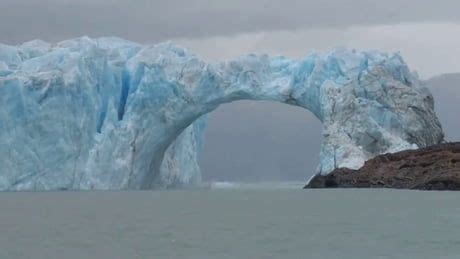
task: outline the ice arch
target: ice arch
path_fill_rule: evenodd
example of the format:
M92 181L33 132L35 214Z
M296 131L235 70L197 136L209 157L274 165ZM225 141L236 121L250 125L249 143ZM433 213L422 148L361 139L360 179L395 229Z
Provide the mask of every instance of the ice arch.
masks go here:
M271 57L264 55L249 55L236 60L217 64L207 64L175 45L164 44L142 50L127 63L127 74L132 75L127 81L131 100L124 116L139 117L140 121L129 121L135 125L150 123L141 136L136 130L127 130L135 141L147 146L138 150L131 167L133 174L130 187L150 188L163 178L158 176L164 153L169 145L190 125L198 118L212 111L220 104L240 100L270 100L302 107L312 112L324 125L324 140L321 151L320 173L327 173L337 167L358 168L367 159L377 154L437 143L442 139L441 129L433 111L433 101L430 95L411 74L399 55L388 56L380 53L365 53L341 50L326 56L312 55L300 61L295 61L281 57ZM172 168L185 161L169 159ZM190 160L183 167L191 166ZM171 176L167 169L165 175ZM181 178L179 171L175 176ZM122 146L119 150L127 150Z
M199 178L196 156L201 144L206 115L221 104L239 100L269 100L302 107L312 112L323 123L323 141L318 172L325 174L337 167L358 168L366 159L381 153L439 143L443 138L441 127L434 112L432 96L409 71L399 54L389 55L378 52L358 52L351 50L338 50L326 55L313 54L299 60L263 55L248 55L232 61L208 64L174 44L168 43L151 46L143 46L117 39L96 39L82 38L59 43L56 47L42 42L34 42L18 47L2 47L0 65L3 76L0 87L3 111L12 111L4 116L8 120L15 114L15 121L0 130L4 139L15 126L16 138L10 138L8 149L0 147L3 188L24 189L42 189L64 188L83 189L138 189L192 182ZM24 156L12 151L15 143L28 146ZM31 136L33 128L47 126L39 140ZM63 179L59 172L71 170L70 174ZM10 162L21 161L20 166Z

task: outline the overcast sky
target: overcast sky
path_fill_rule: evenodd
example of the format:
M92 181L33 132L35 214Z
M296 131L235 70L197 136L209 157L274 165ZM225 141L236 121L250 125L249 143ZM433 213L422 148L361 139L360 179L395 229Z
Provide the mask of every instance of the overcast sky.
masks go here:
M324 0L233 0L229 1L203 0L168 0L162 1L140 0L0 0L2 34L10 41L22 41L32 37L39 37L54 40L85 34L93 36L108 35L117 35L140 41L148 42L183 37L206 37L218 35L228 35L251 32L316 28L346 28L350 26L363 25L397 24L403 22L458 22L460 18L458 14L460 3L456 0Z
M180 43L207 60L220 60L229 59L250 52L262 52L296 58L300 58L314 50L323 51L342 46L361 49L378 49L388 51L400 51L411 68L418 71L421 78L427 79L440 74L460 72L460 0L235 0L167 0L163 1L133 0L0 0L0 43L16 44L37 38L52 42L85 35L93 37L104 36L117 36L147 44L170 40ZM237 170L243 174L247 171L271 171L273 178L288 166L291 175L300 175L299 171L311 171L317 158L312 156L319 150L320 125L310 113L290 108L280 108L274 104L263 104L259 107L252 104L234 104L233 108L223 107L216 112L210 124L208 144L203 157L207 176L217 173L226 176ZM286 152L286 154L268 146L270 142ZM300 138L300 132L306 132ZM261 128L265 129L261 135Z
M412 68L418 70L422 78L427 78L444 72L460 72L460 13L460 1L454 0L280 0L168 0L162 1L140 0L0 0L0 42L14 44L37 38L49 41L56 41L84 35L93 36L117 36L144 43L152 43L169 40L176 40L206 58L216 60L230 58L249 52L265 52L295 57L302 57L313 49L325 51L336 46L365 49L381 49L391 51L400 51Z

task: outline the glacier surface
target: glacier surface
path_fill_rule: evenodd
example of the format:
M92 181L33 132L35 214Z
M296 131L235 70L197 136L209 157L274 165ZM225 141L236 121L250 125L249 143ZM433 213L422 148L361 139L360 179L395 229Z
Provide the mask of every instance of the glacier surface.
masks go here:
M202 146L207 114L221 104L243 99L276 101L305 108L314 114L323 124L323 138L318 173L326 174L338 167L359 168L366 160L379 154L435 144L443 141L442 128L435 114L433 97L410 70L399 54L339 49L327 54L311 54L299 60L251 54L234 60L218 63L206 63L179 46L169 43L145 46L117 38L93 38L83 37L52 44L36 40L16 46L0 45L0 190L135 189L145 189L193 184L201 180L197 157Z

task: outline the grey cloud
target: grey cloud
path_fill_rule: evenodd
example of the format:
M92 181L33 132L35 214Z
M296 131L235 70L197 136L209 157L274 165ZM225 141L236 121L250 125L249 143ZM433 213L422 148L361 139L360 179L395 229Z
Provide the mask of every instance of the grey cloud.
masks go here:
M442 125L448 141L460 141L460 122L458 114L460 110L460 73L453 73L451 74L446 74L438 76L426 81L435 99L435 108Z
M419 23L388 25L364 26L354 26L346 29L334 28L288 30L242 34L231 36L221 36L191 39L176 39L175 41L191 50L201 58L210 61L217 61L231 59L249 53L265 53L273 55L282 55L294 58L300 58L312 51L321 51L326 52L339 46L364 50L375 49L388 52L401 52L404 58L412 70L416 70L422 78L426 79L439 74L460 72L460 59L460 23Z
M78 1L64 0L0 0L0 42L17 43L36 38L54 41L84 35L94 36L113 35L143 42L155 42L174 38L203 37L218 35L231 35L235 33L277 30L286 30L302 28L343 27L354 25L430 21L459 21L460 2L456 0L437 1L434 5L432 0L310 0L306 1L292 0L277 1L273 0L238 0L226 1L204 0L181 0L157 1L139 0L135 1L121 0L82 0Z

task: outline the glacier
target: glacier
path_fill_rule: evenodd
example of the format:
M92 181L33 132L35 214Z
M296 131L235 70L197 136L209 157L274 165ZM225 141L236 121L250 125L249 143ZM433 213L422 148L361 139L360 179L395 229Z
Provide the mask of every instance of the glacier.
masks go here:
M207 114L222 104L238 100L269 100L302 107L312 113L322 122L323 128L318 174L326 174L339 167L358 168L367 160L379 154L427 146L442 142L444 137L442 128L435 114L433 97L415 73L411 72L399 53L389 54L377 51L359 51L347 49L337 49L327 54L314 53L297 60L284 57L250 54L230 61L207 63L185 49L170 42L153 45L143 45L117 38L96 38L82 37L55 43L36 40L15 46L0 44L0 190L38 190L145 189L174 187L199 183L201 179L197 158L203 145Z

